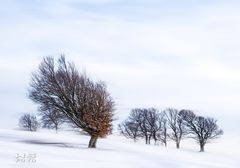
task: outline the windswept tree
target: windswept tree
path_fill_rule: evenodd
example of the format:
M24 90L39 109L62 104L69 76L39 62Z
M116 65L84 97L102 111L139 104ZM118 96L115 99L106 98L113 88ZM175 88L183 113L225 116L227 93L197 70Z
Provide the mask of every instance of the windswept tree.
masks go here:
M181 141L187 133L188 133L186 128L183 122L183 120L179 115L179 111L176 109L170 108L165 110L168 125L171 130L171 133L168 134L169 138L176 142L176 148L180 148L180 143Z
M47 109L45 110L40 110L39 114L41 117L41 119L42 127L45 128L55 129L56 133L58 130L60 125L64 123L65 119L65 118L62 113L55 110Z
M180 113L180 115L188 129L190 133L192 138L200 145L200 152L204 152L204 148L206 143L210 142L210 141L219 137L223 134L223 131L220 129L219 128L217 124L217 120L208 117L196 116L192 111L188 110L181 110Z
M33 73L30 85L29 92L29 96L31 100L40 105L40 109L50 109L53 111L57 111L65 115L66 118L70 121L77 127L88 133L91 137L89 144L89 148L96 148L97 139L100 137L104 137L109 134L112 130L113 113L114 107L114 103L110 95L107 91L106 86L103 82L94 82L84 74L80 74L75 67L73 63L67 63L64 56L61 56L56 64L53 57L45 57L41 63L37 72Z
M39 124L35 115L27 113L26 113L22 115L19 120L19 127L26 130L31 131L36 131L39 125Z
M141 138L141 133L140 131L139 124L133 121L131 121L127 119L128 120L123 121L122 123L118 125L118 128L121 134L128 138L130 138L134 140L135 143L136 141L140 136Z

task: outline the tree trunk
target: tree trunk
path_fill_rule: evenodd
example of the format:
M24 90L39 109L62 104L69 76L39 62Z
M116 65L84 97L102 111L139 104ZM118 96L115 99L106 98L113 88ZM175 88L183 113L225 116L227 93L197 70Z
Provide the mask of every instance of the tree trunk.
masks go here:
M89 142L88 148L96 148L96 145L98 137L96 136L94 136L92 135Z
M157 140L156 133L153 134L154 144L157 145Z
M177 141L176 144L176 148L179 149L180 147L180 142Z
M145 143L148 144L148 136L145 136Z
M55 125L55 130L56 134L58 131L58 127L59 126Z
M202 143L200 143L200 152L204 152L204 144Z
M151 136L149 136L148 139L148 144L151 144Z
M154 145L157 145L157 139L154 139Z
M167 143L166 134L164 140L165 147L167 147Z

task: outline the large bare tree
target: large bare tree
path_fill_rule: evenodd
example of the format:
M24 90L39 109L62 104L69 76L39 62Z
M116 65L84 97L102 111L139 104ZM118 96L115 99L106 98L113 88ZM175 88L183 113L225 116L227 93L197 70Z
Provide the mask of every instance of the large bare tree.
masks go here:
M83 130L88 133L91 137L89 144L89 148L95 148L98 137L104 137L110 133L111 134L113 117L114 103L110 95L107 91L106 86L103 82L94 82L88 78L85 74L80 74L75 67L73 63L67 63L64 56L61 56L56 63L53 57L45 57L41 63L37 72L33 73L30 85L29 91L29 95L30 99L39 104L41 109L48 109L55 110L63 114L77 127Z
M206 143L207 143L211 140L218 138L219 136L223 134L223 131L218 127L217 122L214 118L198 116L193 113L192 111L188 110L181 110L180 113L179 113L184 122L188 129L191 136L200 146L200 152L204 152L204 148Z

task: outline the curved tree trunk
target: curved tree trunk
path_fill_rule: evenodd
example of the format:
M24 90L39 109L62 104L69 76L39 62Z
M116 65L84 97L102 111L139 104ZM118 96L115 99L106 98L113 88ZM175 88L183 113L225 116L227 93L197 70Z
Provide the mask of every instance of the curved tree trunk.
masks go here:
M96 148L96 144L97 142L98 136L96 136L92 135L89 142L88 148Z

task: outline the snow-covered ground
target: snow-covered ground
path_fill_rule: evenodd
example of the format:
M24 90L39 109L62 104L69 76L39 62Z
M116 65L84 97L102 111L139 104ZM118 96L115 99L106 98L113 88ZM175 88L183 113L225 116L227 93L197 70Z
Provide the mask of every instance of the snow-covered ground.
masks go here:
M212 143L206 146L206 152L202 153L198 152L198 148L197 144L193 144L186 141L182 143L182 149L179 150L175 149L174 144L170 144L166 149L164 146L146 145L141 142L134 143L130 140L128 140L123 137L116 135L112 135L105 139L99 139L97 149L88 149L87 146L89 137L73 132L61 131L57 134L52 131L31 132L5 129L0 129L0 168L67 168L149 168L240 168L240 140L235 138L231 138L224 136L215 143ZM17 160L20 156L23 156L26 155L25 162Z

